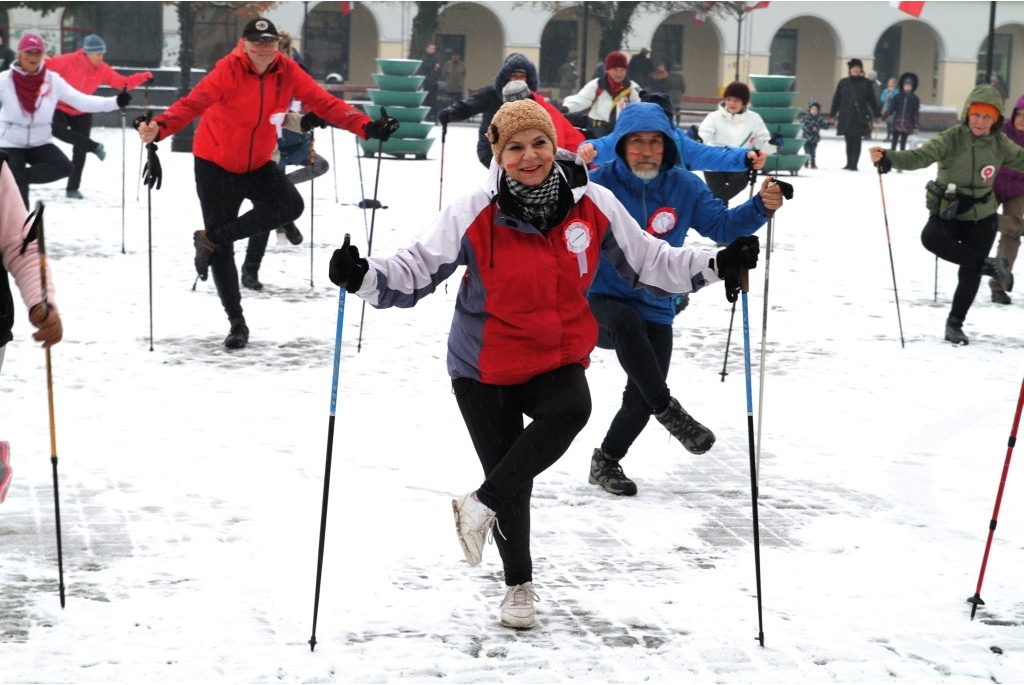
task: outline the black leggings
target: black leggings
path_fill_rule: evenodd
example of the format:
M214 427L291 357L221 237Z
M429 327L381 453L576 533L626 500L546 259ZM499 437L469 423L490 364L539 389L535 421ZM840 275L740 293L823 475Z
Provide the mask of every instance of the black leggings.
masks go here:
M908 137L908 133L904 132L899 132L893 131L891 134L891 150L906 150L907 141Z
M503 564L506 585L512 586L532 581L532 560L530 550L530 503L533 479L561 458L589 418L591 410L590 394L583 366L572 364L538 376L520 385L498 386L464 378L452 379L453 391L484 472L485 480L476 492L480 501L496 511L501 533L495 530L494 536ZM524 416L533 420L524 426Z
M210 266L218 293L229 320L243 319L237 269L234 259L234 241L270 231L299 217L304 207L302 197L274 162L268 162L254 171L243 174L232 173L212 162L196 157L194 163L197 194L202 208L204 225L218 249L211 255ZM238 212L244 199L249 199L253 207L239 217Z
M98 144L90 138L92 125L92 114L87 113L71 115L58 109L54 113L52 125L52 134L58 139L73 146L72 161L72 170L66 186L67 190L79 190L87 154L98 150Z
M673 343L672 325L646 322L636 310L619 300L608 298L596 298L589 304L599 327L598 346L605 349L614 349L628 380L623 394L621 407L613 419L601 446L602 451L616 459L623 458L646 425L653 412L668 407L670 391L666 383L670 365Z
M29 208L29 185L48 183L69 176L72 170L71 163L61 150L55 144L49 143L44 145L32 148L4 148L9 160L9 165L14 176L26 208Z
M951 220L945 221L934 215L930 216L921 234L921 242L927 250L942 259L959 265L957 286L954 293L949 319L956 326L962 325L979 288L984 263L993 245L997 231L996 218L995 213L976 222Z

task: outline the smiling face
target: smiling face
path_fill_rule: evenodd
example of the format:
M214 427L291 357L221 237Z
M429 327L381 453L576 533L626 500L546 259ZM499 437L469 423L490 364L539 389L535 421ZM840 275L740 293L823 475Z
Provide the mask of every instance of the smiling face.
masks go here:
M605 70L607 74L612 81L616 83L621 83L626 79L627 69L625 68L616 67L611 69Z
M501 154L500 164L506 171L509 177L521 184L529 186L537 186L546 180L552 169L555 151L552 141L539 129L533 128L522 130L510 137Z
M651 180L657 176L664 157L664 137L660 132L654 131L629 133L625 138L624 148L627 162L630 168L637 177L646 180Z
M277 54L279 42L277 38L263 38L257 41L243 40L243 49L258 73L263 74L273 62Z
M729 113L735 114L739 112L743 109L744 105L742 100L736 97L726 96L724 100L726 108Z

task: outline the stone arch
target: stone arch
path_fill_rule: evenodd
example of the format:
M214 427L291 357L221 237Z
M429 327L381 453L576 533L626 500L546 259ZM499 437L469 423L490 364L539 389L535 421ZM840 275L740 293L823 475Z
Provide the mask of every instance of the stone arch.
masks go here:
M942 56L944 52L940 37L932 27L924 22L911 20L895 23L883 32L876 43L873 55L874 70L878 72L878 78L884 84L889 76L898 76L905 72L912 72L918 75L919 83L917 94L923 104L936 104L939 93L939 81L943 77Z
M655 30L651 42L652 61L666 60L672 64L680 64L686 85L686 97L691 100L695 98L718 99L720 86L718 82L723 44L719 29L715 21L710 18L697 26L694 12L686 11L672 14L663 19ZM675 106L684 107L681 102Z
M541 37L538 67L542 86L555 89L556 94L559 82L558 69L566 60L570 52L575 52L577 56L577 64L580 75L579 81L573 91L577 91L581 85L595 77L595 69L601 62L599 49L602 27L598 20L593 17L588 17L587 36L587 44L585 50L583 44L583 17L581 8L577 5L563 9L552 15L545 24Z
M1021 62L1020 55L1014 54L1015 50L1020 50L1024 44L1024 24L1006 24L997 28L995 34L995 48L992 73L1001 80L996 86L1002 86L1008 104L1003 114L1010 114L1014 105L1024 91L1024 70L1012 68ZM987 69L988 36L979 44L976 71L976 83L983 82Z
M455 45L461 45L463 61L466 65L466 87L471 90L493 83L496 74L502 65L506 56L504 47L507 39L505 28L496 14L489 8L479 3L461 2L445 7L441 13L434 38L443 61L449 57L444 53Z
M315 79L323 79L329 74L338 73L348 82L359 84L372 85L371 73L377 71L375 60L378 54L379 30L376 18L362 3L353 3L353 10L347 15L341 11L341 3L323 2L317 4L308 12L303 29L302 54L305 64ZM352 35L359 36L359 40L351 40Z
M838 39L834 28L825 21L815 16L806 15L789 19L773 36L769 57L769 75L793 75L798 76L793 88L800 93L793 106L804 107L811 99L820 102L823 111L828 111L835 85L834 58L839 49Z

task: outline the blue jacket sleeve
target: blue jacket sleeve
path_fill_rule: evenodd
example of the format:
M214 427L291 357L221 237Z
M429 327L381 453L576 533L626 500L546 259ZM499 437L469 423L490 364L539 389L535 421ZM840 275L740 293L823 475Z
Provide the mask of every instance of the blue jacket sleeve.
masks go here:
M725 172L746 170L745 160L748 149L706 145L689 138L682 130L676 129L676 140L682 165L689 170L716 171Z
M597 154L590 164L599 165L608 162L613 161L615 154L614 147L611 145L613 136L605 136L584 141L593 145Z
M714 196L708 187L701 182L702 188L697 193L689 225L701 235L722 244L728 244L738 237L753 235L765 222L768 214L758 193L743 204L731 209L726 208L724 204Z

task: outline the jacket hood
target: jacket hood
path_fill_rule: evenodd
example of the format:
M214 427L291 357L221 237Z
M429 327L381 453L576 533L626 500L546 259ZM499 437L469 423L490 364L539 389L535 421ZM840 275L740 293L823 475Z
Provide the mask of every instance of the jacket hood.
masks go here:
M664 156L661 168L666 169L670 168L676 164L678 155L674 137L675 131L664 110L658 104L645 102L636 102L626 106L618 116L614 127L609 136L617 155L624 160L623 151L620 143L624 137L630 134L643 131L656 131L665 135Z
M531 91L537 91L539 87L539 80L536 66L524 55L520 53L512 53L506 59L503 65L497 75L494 82L495 90L500 94L502 90L509 80L509 78L514 71L522 71L526 73L527 77L527 84Z
M966 125L968 118L968 110L972 104L977 103L989 104L995 107L1000 113L998 120L994 123L991 129L993 133L1001 129L1004 121L1002 113L1004 106L1004 102L1002 97L998 90L993 86L989 84L979 84L973 89L965 101L962 111L962 122Z
M901 74L898 80L899 90L902 90L903 83L910 81L912 88L915 93L919 85L919 80L917 75L912 72L906 72Z

